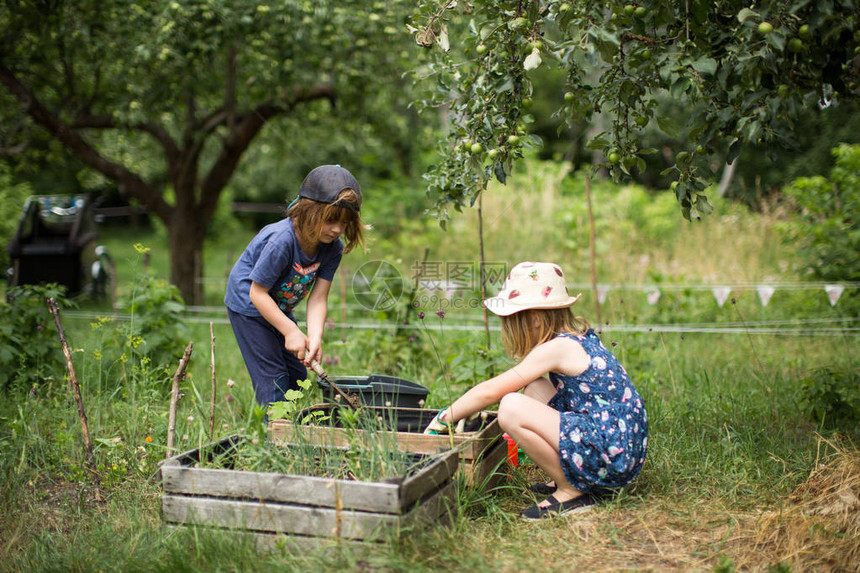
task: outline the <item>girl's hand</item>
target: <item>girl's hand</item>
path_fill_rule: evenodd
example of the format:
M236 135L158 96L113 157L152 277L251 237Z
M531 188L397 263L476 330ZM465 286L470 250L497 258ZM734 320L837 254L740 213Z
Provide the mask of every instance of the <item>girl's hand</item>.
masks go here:
M308 339L300 330L296 329L285 336L285 349L291 352L301 361L305 363L308 345Z
M428 424L423 433L426 434L435 435L449 432L450 427L448 423L442 420L443 415L446 413L446 409L444 409L439 411L436 417Z

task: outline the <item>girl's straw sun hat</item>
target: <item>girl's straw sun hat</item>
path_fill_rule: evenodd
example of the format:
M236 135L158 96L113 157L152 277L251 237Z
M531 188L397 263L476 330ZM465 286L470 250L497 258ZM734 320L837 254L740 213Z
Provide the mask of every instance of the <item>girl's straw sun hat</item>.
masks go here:
M574 297L569 296L562 269L554 263L536 262L523 262L516 265L510 272L501 291L494 297L489 298L483 301L484 306L493 313L500 316L508 316L520 311L532 309L552 309L569 307L577 301L581 294Z

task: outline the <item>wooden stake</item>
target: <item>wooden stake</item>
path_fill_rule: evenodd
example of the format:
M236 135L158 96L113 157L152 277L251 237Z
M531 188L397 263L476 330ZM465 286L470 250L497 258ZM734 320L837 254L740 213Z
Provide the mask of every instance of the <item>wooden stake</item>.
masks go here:
M595 225L591 194L590 177L586 175L585 182L589 217L590 251L590 269L592 288L594 293L597 323L601 323L601 305L597 286L596 269Z
M478 199L478 207L477 211L478 215L479 237L480 264L480 278L481 294L482 300L486 300L486 277L485 258L483 234L482 202L483 194L483 189L479 192ZM486 306L482 304L484 325L487 347L489 351L491 347L491 341L489 325L489 318ZM491 364L490 376L494 376L494 368Z
M174 453L175 432L177 407L180 394L180 383L184 376L193 348L193 342L189 342L179 363L179 365L173 377L173 381L169 411L166 458L171 457Z
M211 402L209 424L209 434L210 440L214 439L215 416L216 398L216 377L215 354L215 339L213 322L210 322L210 342L211 356L210 360L211 368Z
M71 353L59 315L59 310L53 297L47 299L48 306L54 318L60 341L65 356L69 378L69 385L73 391L81 424L87 460L92 475L93 483L98 485L100 477L97 471L90 434L88 428L88 422L83 403L80 387L77 380L72 360Z

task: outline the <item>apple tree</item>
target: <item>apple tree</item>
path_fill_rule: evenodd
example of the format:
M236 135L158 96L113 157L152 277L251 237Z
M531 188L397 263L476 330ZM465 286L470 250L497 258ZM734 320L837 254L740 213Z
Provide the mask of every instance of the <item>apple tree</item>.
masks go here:
M641 146L643 128L654 126L673 138L683 131L690 134L687 148L678 152L667 171L684 216L690 218L711 212L705 192L710 182L704 157L713 153L731 164L745 144L780 144L786 140L796 122L810 107L831 105L860 95L860 15L854 0L716 0L708 3L685 0L621 0L598 2L579 0L422 0L409 25L417 43L433 52L435 61L425 74L429 93L423 104L450 107L448 139L440 147L443 159L426 173L439 217L444 221L451 210L473 203L492 177L503 183L525 148L541 143L526 130L537 85L530 72L543 66L555 66L565 73L562 103L555 113L560 127L582 121L597 127L587 146L601 157L597 165L618 178L646 169L645 157L658 151ZM668 97L685 105L683 122L659 112L659 102Z
M412 41L402 24L413 3L348 0L293 0L285 1L207 0L129 2L113 0L13 0L0 3L0 149L25 155L46 134L85 168L117 186L124 196L143 205L166 225L171 253L170 277L188 303L194 303L204 237L222 194L246 154L267 126L280 122L293 127L281 137L295 140L314 127L311 116L340 116L339 129L361 131L365 111L392 81L401 81L404 49L408 55Z

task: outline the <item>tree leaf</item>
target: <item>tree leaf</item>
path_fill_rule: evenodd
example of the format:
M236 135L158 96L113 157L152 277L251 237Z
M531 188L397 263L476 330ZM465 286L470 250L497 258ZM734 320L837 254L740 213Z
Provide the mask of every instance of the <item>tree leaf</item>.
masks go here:
M732 164L739 155L742 149L743 145L739 139L736 139L730 144L726 159L726 164Z
M437 37L437 41L439 45L443 52L447 52L450 50L450 46L448 34L448 30L447 25L442 25L439 33Z
M539 49L533 49L531 53L525 58L524 63L524 70L529 71L535 69L539 67L542 61Z
M586 149L595 150L602 150L606 148L609 144L609 140L602 136L603 135L598 135L589 141L586 145Z
M657 116L657 122L658 126L662 132L671 137L678 137L680 132L680 128L679 127L673 118L666 116Z
M739 22L743 24L749 20L756 20L760 19L760 15L756 12L748 8L743 8L738 14L737 18Z
M692 68L701 74L714 75L717 69L717 62L715 59L708 57L703 57L694 61L690 64Z

